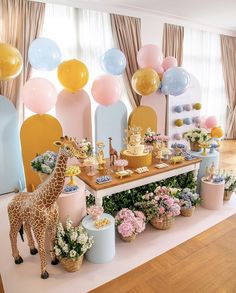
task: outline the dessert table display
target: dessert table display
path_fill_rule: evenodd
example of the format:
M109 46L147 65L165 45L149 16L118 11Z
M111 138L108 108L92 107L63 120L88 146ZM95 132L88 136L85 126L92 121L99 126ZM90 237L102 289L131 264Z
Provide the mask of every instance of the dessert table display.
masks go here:
M87 260L93 263L105 263L109 262L114 258L115 254L115 221L113 217L109 214L103 213L98 221L99 222L95 221L91 215L86 216L82 221L82 224L85 229L90 237L92 236L94 242L92 247L85 255ZM99 227L99 223L101 223L101 227ZM105 225L102 223L105 222Z

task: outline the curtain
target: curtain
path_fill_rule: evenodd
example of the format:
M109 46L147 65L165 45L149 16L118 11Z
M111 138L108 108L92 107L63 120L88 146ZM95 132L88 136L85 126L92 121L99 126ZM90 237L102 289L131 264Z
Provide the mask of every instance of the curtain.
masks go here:
M0 93L10 99L16 107L20 115L20 119L23 114L22 112L23 107L20 107L20 94L21 88L24 82L27 81L30 75L30 66L28 60L28 49L30 44L33 40L39 36L42 27L44 15L45 8L45 4L42 3L32 2L25 0L1 0L0 6L1 16L0 14L2 24L1 39L2 42L8 43L17 48L21 52L23 59L23 64L24 64L22 72L18 77L12 80L0 82Z
M164 25L163 36L163 51L164 57L170 56L174 56L177 60L178 62L178 66L182 66L183 58L183 52L184 32L184 27L165 23Z
M236 138L236 77L235 73L236 63L236 38L228 36L222 35L220 37L221 41L222 63L224 80L225 84L227 101L227 110L226 131L226 138Z
M185 27L184 44L183 66L186 70L194 75L199 81L202 93L200 98L202 103L201 116L207 116L212 115L216 116L219 123L225 129L226 113L226 96L222 68L221 57L220 38L219 34L188 28Z
M111 14L111 21L112 31L116 42L121 51L124 53L127 59L127 64L124 79L130 102L133 108L134 108L140 105L140 101L141 97L134 92L132 88L131 81L133 74L138 70L137 57L137 53L141 46L141 20L137 18L119 15Z

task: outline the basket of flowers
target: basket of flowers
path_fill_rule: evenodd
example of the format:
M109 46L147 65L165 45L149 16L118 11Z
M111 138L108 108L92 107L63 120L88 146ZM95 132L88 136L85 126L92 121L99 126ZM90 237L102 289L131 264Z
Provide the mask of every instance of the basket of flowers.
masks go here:
M228 201L230 200L232 195L236 190L236 177L231 173L233 172L228 173L228 172L224 174L225 185L224 192L224 201Z
M179 199L180 211L182 216L189 217L191 217L196 209L194 208L200 204L200 198L199 194L196 193L191 191L189 188L185 188L177 195Z
M126 242L130 242L134 240L135 240L136 236L145 230L146 225L145 221L146 221L145 215L140 211L133 211L127 208L123 208L123 209L119 211L115 217L115 221L117 228L118 233L121 239Z
M179 215L180 211L179 200L171 195L171 189L164 187L157 187L154 193L148 193L143 196L144 202L139 202L135 204L139 209L143 211L147 219L151 223L154 228L161 230L165 230L170 228L174 222L175 217Z
M60 222L57 226L57 229L54 249L56 257L60 260L60 262L65 270L69 272L74 272L79 270L81 266L83 261L83 257L86 251L90 249L93 243L92 237L88 237L86 230L80 225L74 228L72 221L68 217L66 223L65 229Z
M36 154L36 156L31 162L31 166L33 170L38 172L39 177L41 181L42 182L46 180L50 175L53 171L55 167L57 158L57 153L49 150L42 154Z
M184 138L190 142L190 147L192 151L196 151L197 152L201 150L201 147L198 145L200 144L208 142L210 139L210 138L206 129L204 128L194 128L184 134Z

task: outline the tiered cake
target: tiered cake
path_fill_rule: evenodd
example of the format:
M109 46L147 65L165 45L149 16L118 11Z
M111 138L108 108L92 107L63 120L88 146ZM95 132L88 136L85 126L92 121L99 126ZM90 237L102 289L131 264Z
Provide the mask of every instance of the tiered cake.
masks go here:
M126 139L127 149L121 151L121 157L122 159L126 159L128 162L128 167L133 168L137 168L151 165L152 161L152 153L148 151L145 150L145 146L143 142L143 139L141 135L141 128L139 127L134 126L130 126L128 130L127 131L127 135Z

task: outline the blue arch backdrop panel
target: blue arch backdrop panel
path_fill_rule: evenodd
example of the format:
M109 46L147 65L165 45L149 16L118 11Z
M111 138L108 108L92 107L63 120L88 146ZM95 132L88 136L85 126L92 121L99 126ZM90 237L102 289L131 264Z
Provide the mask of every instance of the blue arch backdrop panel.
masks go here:
M17 113L15 108L11 102L5 97L0 95L0 195L6 193L11 192L17 189L21 190L25 188L25 183L21 151L20 138L19 134L18 121Z
M105 150L104 148L105 157L109 157L109 142L108 137L112 137L112 145L119 153L124 147L124 140L125 134L124 132L127 127L127 111L126 107L123 102L119 101L111 106L103 106L101 105L97 107L95 114L95 141L103 141L105 144Z

